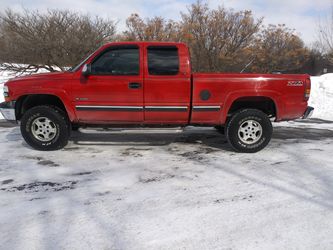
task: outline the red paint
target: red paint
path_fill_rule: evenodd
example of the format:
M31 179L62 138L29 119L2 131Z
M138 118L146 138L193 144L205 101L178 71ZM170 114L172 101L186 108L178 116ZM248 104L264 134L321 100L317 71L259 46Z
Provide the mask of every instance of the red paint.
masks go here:
M97 50L85 63L90 63L93 59L108 47L117 45L132 44L138 45L140 50L140 74L136 76L97 76L92 75L85 77L81 75L82 67L75 72L51 73L14 78L6 83L10 91L10 97L6 101L18 100L22 95L39 94L48 94L57 96L63 103L71 121L96 124L170 124L187 125L192 124L215 125L225 123L229 109L235 100L245 97L263 97L270 98L275 104L277 112L276 121L295 119L303 115L307 107L307 98L305 98L305 91L310 88L309 75L234 74L210 73L191 73L188 48L183 43L130 42L109 43ZM149 75L147 67L147 47L152 45L165 46L173 45L178 47L180 63L179 74L170 76L155 76ZM165 111L140 110L104 111L78 111L75 106L136 106L140 107L151 106L174 106L187 108L182 112L169 110ZM192 111L192 106L221 106L220 111ZM208 90L212 94L206 102L200 98L200 93L204 90ZM140 83L141 87L137 89L130 89L127 85L131 82ZM302 81L304 86L288 86L289 81Z

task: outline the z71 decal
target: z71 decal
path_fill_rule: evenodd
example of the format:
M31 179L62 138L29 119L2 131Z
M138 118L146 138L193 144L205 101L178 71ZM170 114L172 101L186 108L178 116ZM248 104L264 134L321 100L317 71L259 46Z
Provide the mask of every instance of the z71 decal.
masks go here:
M286 86L303 86L303 81L288 81L288 85Z

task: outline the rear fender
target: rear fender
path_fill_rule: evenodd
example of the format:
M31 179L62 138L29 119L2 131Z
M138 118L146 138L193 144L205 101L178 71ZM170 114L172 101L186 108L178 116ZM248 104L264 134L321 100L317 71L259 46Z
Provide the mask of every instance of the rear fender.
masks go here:
M228 94L226 97L224 104L224 108L222 109L221 114L220 121L221 119L221 124L225 124L226 123L229 111L233 103L238 99L246 97L263 97L271 99L274 103L276 108L276 120L280 120L281 113L283 113L283 102L281 102L281 96L279 92L273 91L262 91L258 92L239 90L241 91L236 91Z

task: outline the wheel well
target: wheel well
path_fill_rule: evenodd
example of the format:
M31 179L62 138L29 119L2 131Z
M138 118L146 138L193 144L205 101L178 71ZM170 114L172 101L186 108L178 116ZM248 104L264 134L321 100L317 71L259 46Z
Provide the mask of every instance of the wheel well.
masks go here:
M237 111L241 109L247 108L251 108L260 110L262 111L270 117L276 117L277 112L276 111L276 107L274 102L271 98L265 97L241 97L243 98L236 99L231 106L228 112L228 116L230 116Z
M53 95L43 94L37 94L35 95L29 95L23 96L21 97L17 100L15 109L16 115L16 120L20 120L23 114L28 110L36 106L43 105L50 105L55 106L59 108L65 112L67 114L65 107L63 103L59 97Z

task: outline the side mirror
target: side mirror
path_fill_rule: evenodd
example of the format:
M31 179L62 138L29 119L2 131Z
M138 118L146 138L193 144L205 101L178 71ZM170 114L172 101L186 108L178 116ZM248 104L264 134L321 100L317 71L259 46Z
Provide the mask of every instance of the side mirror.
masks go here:
M91 73L91 65L89 64L85 64L82 69L82 75L86 77L90 75Z

